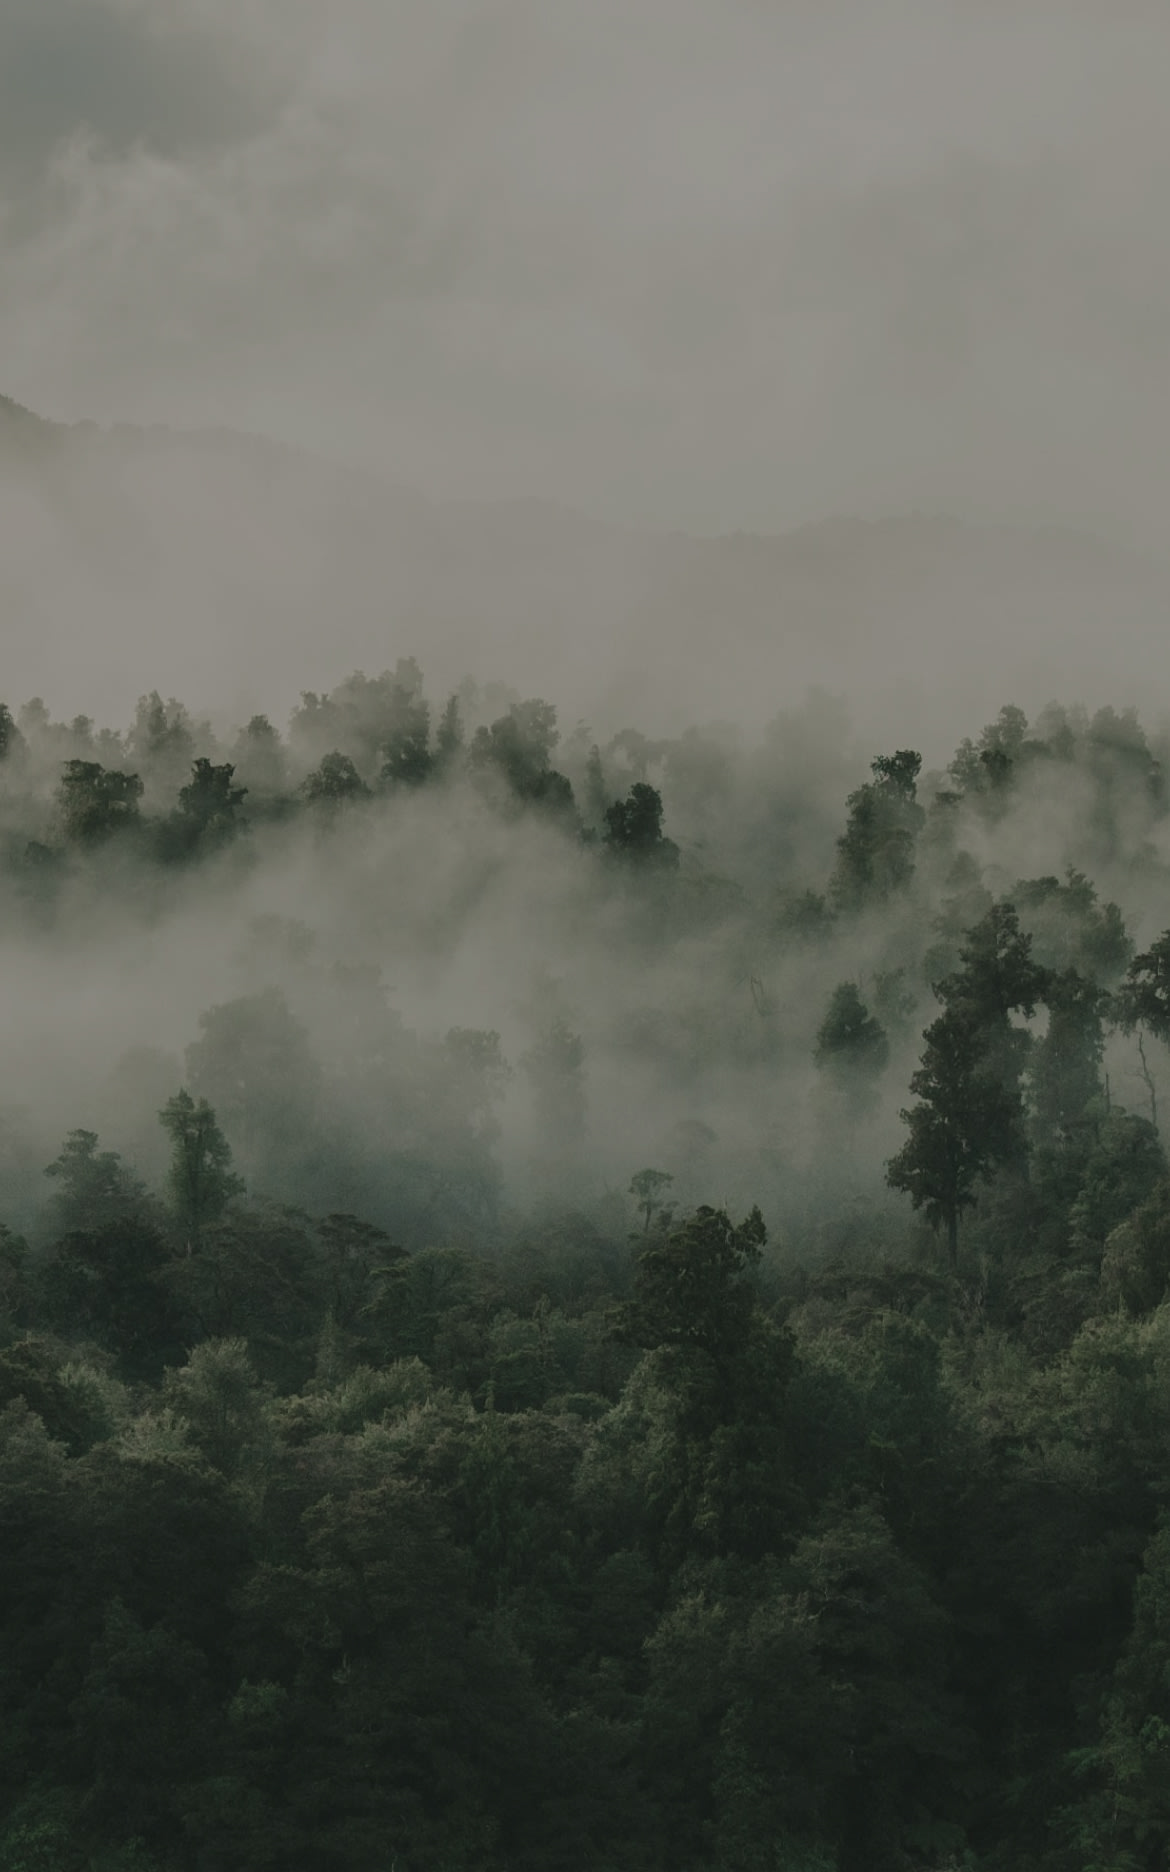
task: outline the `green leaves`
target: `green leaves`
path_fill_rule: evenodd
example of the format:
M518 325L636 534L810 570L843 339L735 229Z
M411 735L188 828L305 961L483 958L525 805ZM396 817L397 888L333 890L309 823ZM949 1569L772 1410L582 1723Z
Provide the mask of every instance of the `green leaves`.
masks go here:
M734 1352L741 1340L755 1297L748 1276L758 1263L767 1235L758 1207L741 1224L733 1225L726 1211L703 1206L679 1226L648 1238L637 1263L633 1297L627 1313L628 1328L636 1342L648 1347L666 1346L703 1351L716 1359Z
M916 784L921 765L921 754L903 749L891 756L879 756L871 763L872 780L848 796L849 817L845 831L837 842L837 861L830 887L831 900L838 911L857 912L907 888L914 873L916 841L926 818L917 800Z
M173 1153L168 1178L168 1189L178 1229L193 1245L198 1242L205 1228L222 1214L230 1200L244 1192L244 1182L231 1171L232 1152L216 1120L215 1112L204 1097L197 1101L183 1088L170 1099L159 1113L159 1121L172 1139Z
M960 952L960 968L935 986L945 1010L924 1032L925 1048L909 1086L920 1102L902 1114L910 1135L887 1167L887 1183L906 1192L932 1225L946 1230L950 1261L956 1262L959 1218L974 1203L976 1188L999 1168L1024 1161L1028 1149L1020 1078L1031 1044L1029 1032L1012 1022L1012 1014L1032 1015L1046 984L1045 973L1031 961L1031 944L1010 904L997 904L974 926Z
M139 802L145 789L138 774L103 768L100 764L79 759L65 761L63 776L57 791L57 804L63 834L68 843L84 849L95 848L117 834L135 831L140 823Z

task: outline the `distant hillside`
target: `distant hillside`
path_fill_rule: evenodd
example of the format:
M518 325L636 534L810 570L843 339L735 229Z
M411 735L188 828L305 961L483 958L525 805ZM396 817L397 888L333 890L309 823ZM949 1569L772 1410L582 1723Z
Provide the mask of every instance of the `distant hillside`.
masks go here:
M402 653L418 654L436 688L470 674L571 698L571 706L606 723L724 717L759 723L800 698L809 683L837 688L882 720L937 720L940 737L1012 696L1033 707L1050 697L1140 703L1154 714L1170 708L1170 679L1161 645L1170 606L1170 578L1163 567L1074 531L977 526L920 514L877 521L837 518L777 536L738 534L709 538L621 529L542 500L438 503L375 473L341 468L265 439L223 431L188 432L50 422L0 397L0 604L6 693L42 692L57 711L100 705L122 716L136 693L157 686L207 706L331 685L349 667L380 668Z

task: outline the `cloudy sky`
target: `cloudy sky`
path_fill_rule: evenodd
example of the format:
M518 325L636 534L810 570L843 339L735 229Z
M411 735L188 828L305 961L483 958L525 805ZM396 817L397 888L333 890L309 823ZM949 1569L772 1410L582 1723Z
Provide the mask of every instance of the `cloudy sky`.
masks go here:
M698 528L780 528L831 513L930 509L1085 523L1152 545L1162 539L1170 457L1169 10L1164 0L514 0L5 0L0 10L0 390L59 418L234 425L386 466L432 492L553 495L610 515Z

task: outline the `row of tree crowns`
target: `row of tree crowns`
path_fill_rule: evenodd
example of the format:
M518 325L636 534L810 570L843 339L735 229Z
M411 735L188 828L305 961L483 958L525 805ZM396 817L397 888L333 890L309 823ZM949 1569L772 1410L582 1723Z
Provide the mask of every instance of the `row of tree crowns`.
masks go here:
M640 865L669 869L677 864L678 848L663 832L662 795L643 779L633 779L624 797L608 796L597 746L588 751L580 810L570 780L551 764L558 737L555 707L541 700L509 700L504 713L465 734L463 708L479 694L472 685L450 698L434 731L420 671L411 658L380 679L353 678L328 697L307 693L293 717L287 746L266 716L255 715L235 739L231 758L219 761L195 749L214 740L208 724L194 724L181 704L152 695L141 699L133 726L124 737L95 729L89 717L54 725L40 701L27 705L16 718L0 704L0 768L9 792L55 768L55 829L65 847L91 850L144 829L143 795L171 791L177 803L150 825L153 854L165 859L188 858L223 848L246 827L244 800L251 795L249 813L263 821L284 819L301 807L326 813L456 779L471 779L498 807L536 811L583 839Z

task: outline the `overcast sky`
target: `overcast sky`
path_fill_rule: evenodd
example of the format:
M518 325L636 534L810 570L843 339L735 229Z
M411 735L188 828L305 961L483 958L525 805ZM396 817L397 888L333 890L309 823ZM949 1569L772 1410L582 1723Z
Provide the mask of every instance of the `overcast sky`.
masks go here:
M376 462L434 492L553 495L611 515L699 528L783 527L830 513L927 509L1086 523L1151 544L1161 540L1170 467L1169 5L1157 0L446 0L2 0L0 21L0 390L59 418L232 425Z

